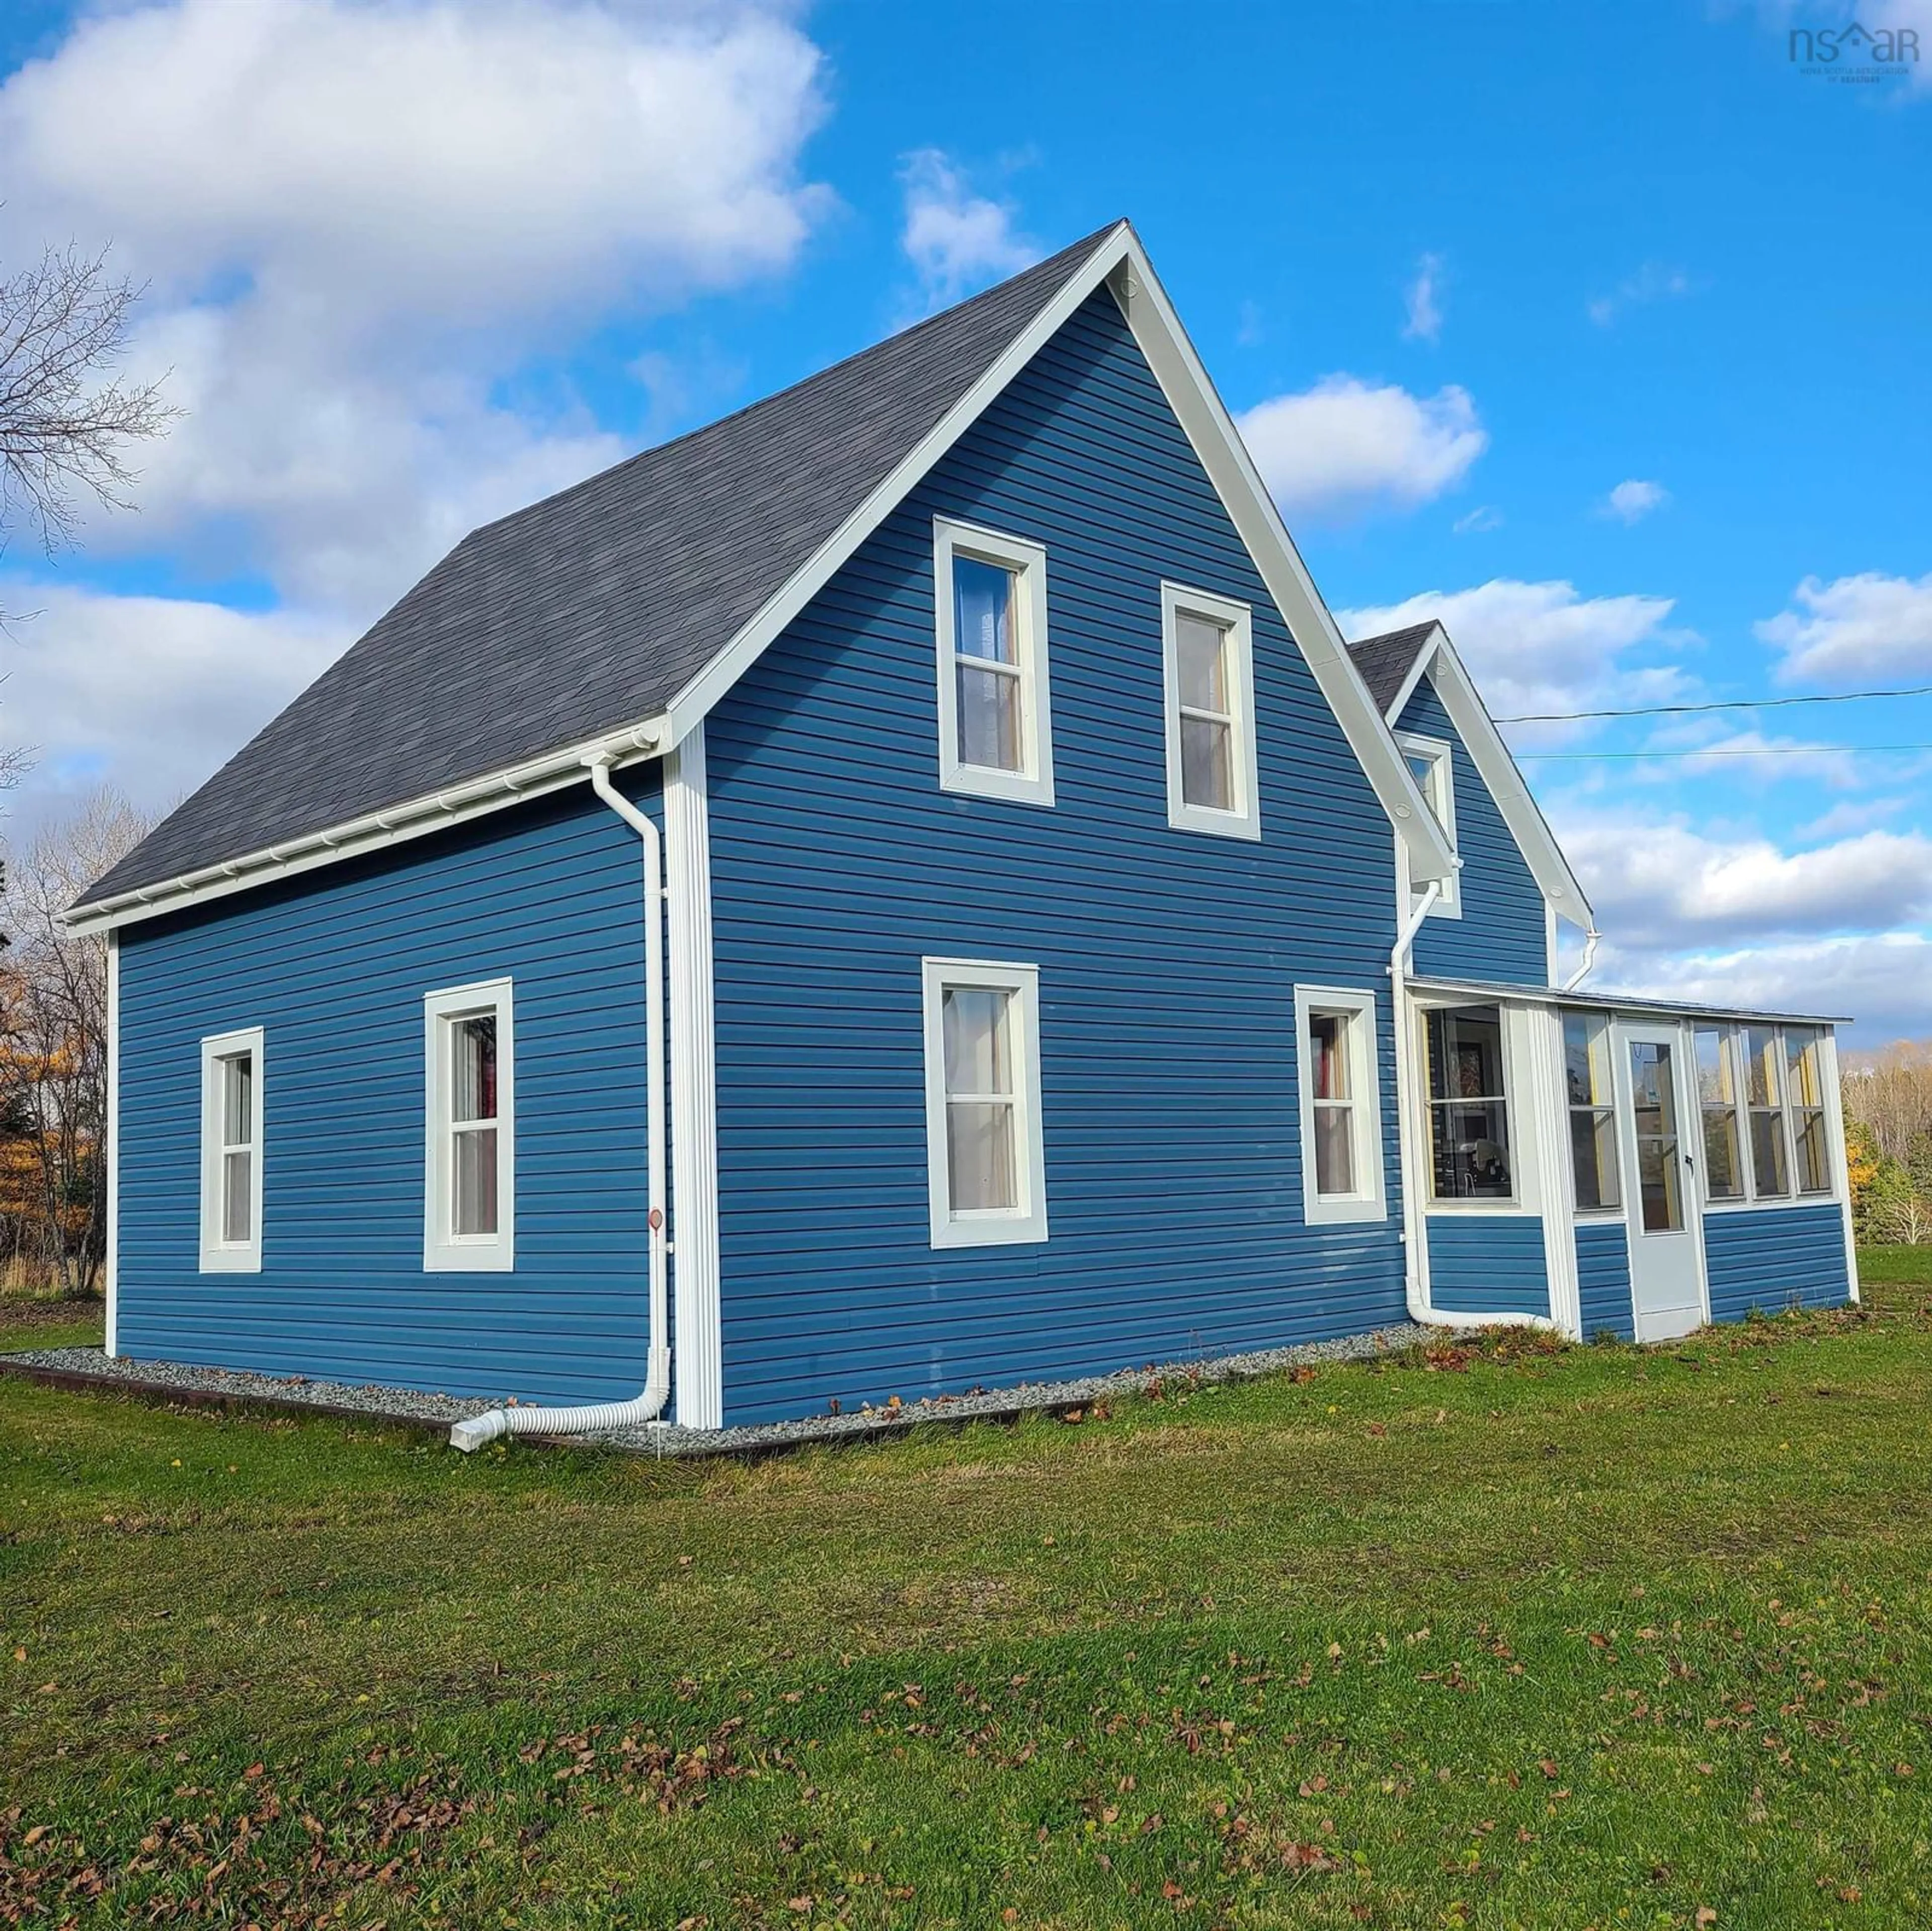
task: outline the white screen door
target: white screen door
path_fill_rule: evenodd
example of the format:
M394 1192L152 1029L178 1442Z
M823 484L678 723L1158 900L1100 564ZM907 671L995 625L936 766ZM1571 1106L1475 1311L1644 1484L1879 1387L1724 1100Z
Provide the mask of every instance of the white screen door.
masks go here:
M1695 1094L1694 1073L1678 1028L1619 1023L1622 1132L1628 1170L1633 1177L1628 1192L1628 1219L1634 1327L1639 1342L1663 1341L1682 1336L1704 1324L1706 1316L1703 1281L1700 1198L1692 1154L1682 1132L1684 1096Z

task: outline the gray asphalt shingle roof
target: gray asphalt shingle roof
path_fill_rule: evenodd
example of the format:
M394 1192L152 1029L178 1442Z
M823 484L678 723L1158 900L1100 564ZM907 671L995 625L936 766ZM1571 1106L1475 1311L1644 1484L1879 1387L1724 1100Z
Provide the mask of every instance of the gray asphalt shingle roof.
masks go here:
M1378 712L1384 713L1401 688L1426 640L1436 626L1434 620L1348 643L1349 655L1367 686Z
M87 904L293 840L642 721L660 712L814 555L1087 262L1117 222L998 286L736 413L623 463L469 535L328 670L82 897Z

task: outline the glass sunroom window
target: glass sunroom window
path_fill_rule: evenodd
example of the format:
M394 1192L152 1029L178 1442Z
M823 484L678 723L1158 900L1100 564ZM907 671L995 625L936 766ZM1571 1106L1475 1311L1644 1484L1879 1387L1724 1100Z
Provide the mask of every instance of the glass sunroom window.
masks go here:
M1754 1026L1744 1028L1745 1084L1754 1193L1758 1198L1784 1197L1790 1192L1789 1155L1784 1099L1784 1064L1776 1027Z
M1731 1038L1725 1028L1699 1027L1695 1036L1699 1096L1702 1119L1705 1186L1708 1197L1717 1200L1742 1198L1744 1192L1744 1171L1740 1155L1738 1093Z
M1488 1006L1430 1010L1425 1018L1432 1195L1438 1201L1512 1200L1514 1192L1500 1009Z
M1784 1030L1789 1101L1793 1147L1793 1167L1798 1192L1806 1194L1826 1193L1832 1190L1818 1033L1811 1028L1788 1027Z
M1564 1015L1563 1023L1566 1089L1569 1111L1576 1207L1580 1212L1614 1210L1621 1204L1608 1016L1605 1014L1573 1012Z

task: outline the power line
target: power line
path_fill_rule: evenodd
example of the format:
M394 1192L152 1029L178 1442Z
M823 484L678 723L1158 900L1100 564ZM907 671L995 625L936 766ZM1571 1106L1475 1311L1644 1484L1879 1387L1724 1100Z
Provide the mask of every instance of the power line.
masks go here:
M1932 685L1891 689L1794 696L1774 699L1738 700L1553 713L1527 714L1493 719L1497 724L1578 721L1685 714L1739 709L1779 708L1798 705L1838 703L1874 699L1892 699L1932 694Z
M1898 753L1932 751L1932 743L1907 743L1886 745L1828 745L1734 748L1706 750L1662 750L1624 751L1582 751L1536 754L1515 753L1517 762L1594 760L1637 761L1670 757L1690 759L1838 755L1872 753Z

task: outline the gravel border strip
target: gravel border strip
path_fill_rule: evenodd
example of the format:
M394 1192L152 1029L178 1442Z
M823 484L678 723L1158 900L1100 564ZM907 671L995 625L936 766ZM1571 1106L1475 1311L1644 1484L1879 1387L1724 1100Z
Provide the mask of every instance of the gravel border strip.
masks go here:
M1450 1330L1406 1323L1327 1342L1192 1360L1067 1381L1027 1384L846 1414L710 1430L652 1426L569 1438L522 1437L526 1441L560 1441L664 1458L762 1454L812 1444L897 1436L921 1426L1004 1420L1136 1395L1157 1381L1212 1384L1258 1378L1294 1368L1375 1358L1432 1339L1452 1339ZM0 1355L0 1371L67 1389L128 1393L182 1403L304 1411L441 1433L452 1422L489 1411L496 1403L414 1391L106 1356L98 1348L22 1350Z

